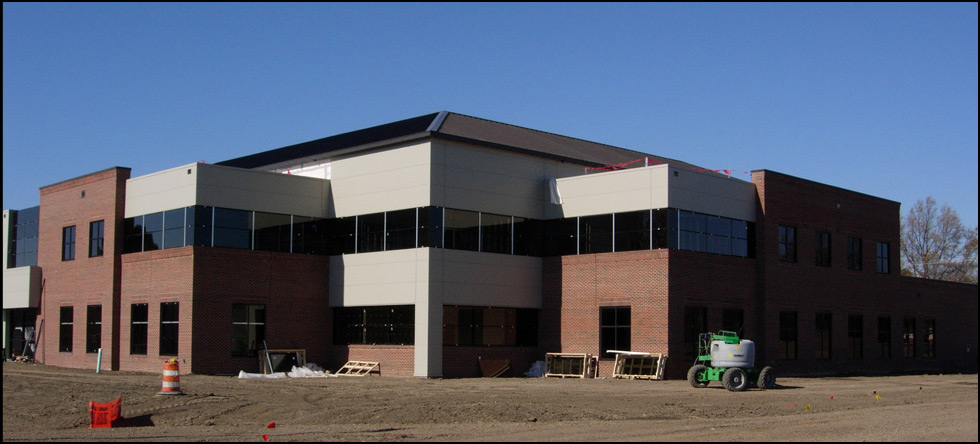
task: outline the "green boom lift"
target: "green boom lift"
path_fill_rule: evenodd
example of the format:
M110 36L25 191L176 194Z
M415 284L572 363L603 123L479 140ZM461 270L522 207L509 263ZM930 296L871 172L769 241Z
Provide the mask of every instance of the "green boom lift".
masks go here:
M755 384L761 389L769 389L774 388L776 379L775 370L771 367L767 366L757 371L754 367L754 357L755 347L752 341L740 339L737 333L729 331L721 330L716 333L705 333L699 334L698 343L698 356L693 366L689 369L688 380L694 388L704 388L712 381L721 381L723 386L730 391L743 391L751 384Z

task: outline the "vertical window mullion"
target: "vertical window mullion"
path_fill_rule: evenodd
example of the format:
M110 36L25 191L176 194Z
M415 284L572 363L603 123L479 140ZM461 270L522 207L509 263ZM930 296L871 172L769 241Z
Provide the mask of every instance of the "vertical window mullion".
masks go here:
M615 252L616 250L616 215L614 212L612 215L612 251Z
M510 220L510 254L514 256L516 240L515 231L515 217L511 215Z

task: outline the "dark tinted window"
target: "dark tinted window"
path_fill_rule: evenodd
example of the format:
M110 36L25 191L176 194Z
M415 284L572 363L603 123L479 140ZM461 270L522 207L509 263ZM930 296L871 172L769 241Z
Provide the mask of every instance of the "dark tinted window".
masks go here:
M651 224L650 211L645 210L641 211L615 214L615 251L621 251L644 250L650 248L650 242Z
M147 355L148 315L148 304L131 304L131 323L130 346L130 354L135 355Z
M416 217L418 210L414 208L396 211L391 211L386 213L385 246L386 250L408 249L416 247L416 237L418 233L417 226Z
M184 246L184 229L186 224L185 215L185 209L181 208L164 212L164 221L163 248L174 248Z
M162 248L163 242L163 212L144 215L144 227L143 232L144 236L143 245L143 251L150 251Z
M613 219L611 214L607 215L585 216L579 218L579 254L585 254L611 252L613 244Z
M479 213L471 211L448 209L444 209L445 224L444 229L444 247L450 249L454 249L474 251L479 251Z
M214 236L213 245L216 247L227 247L245 249L252 249L252 212L250 211L221 208L214 208L213 227Z
M104 252L104 220L96 221L90 223L89 231L90 235L89 240L89 257L96 257L103 256Z
M385 221L385 213L376 213L357 216L357 237L358 241L357 248L357 253L384 251L385 229L384 231Z
M259 212L255 212L254 228L255 246L255 250L286 252L290 252L291 224L291 216L289 215Z
M481 251L494 253L511 254L511 250L512 226L510 217L485 213L481 213L481 224L482 246Z

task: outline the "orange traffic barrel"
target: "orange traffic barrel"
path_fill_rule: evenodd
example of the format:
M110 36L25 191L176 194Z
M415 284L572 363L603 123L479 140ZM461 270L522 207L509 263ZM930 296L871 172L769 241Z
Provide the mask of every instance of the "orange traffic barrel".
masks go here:
M176 359L171 359L163 363L162 390L157 394L164 395L184 395L180 388L179 369L179 365Z

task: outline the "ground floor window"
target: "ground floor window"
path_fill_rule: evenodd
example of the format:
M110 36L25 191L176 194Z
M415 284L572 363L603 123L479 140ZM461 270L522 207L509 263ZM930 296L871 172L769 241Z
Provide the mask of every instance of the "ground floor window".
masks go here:
M411 305L405 306L346 307L334 309L334 343L338 345L414 345L415 324L414 317L415 307Z
M600 307L600 357L605 358L613 358L614 354L607 352L610 350L622 350L627 351L631 350L631 307Z
M903 322L903 357L908 358L914 358L916 353L915 334L916 327L915 324L916 322L914 318L906 318Z
M923 356L929 358L936 358L935 339L935 319L925 319L924 344L924 349Z
M886 316L881 316L878 318L877 339L880 358L891 358L891 318Z
M160 346L159 355L164 356L175 356L178 354L179 336L179 302L169 302L167 303L161 303L160 326Z
M72 352L73 336L73 307L60 307L59 349L60 352Z
M684 329L685 357L686 362L693 362L698 355L699 349L699 340L700 334L708 332L707 327L707 307L685 307Z
M446 306L443 312L443 344L449 346L536 346L538 329L538 310L532 309L501 308L493 307L468 307Z
M863 315L850 315L848 318L848 330L849 352L849 357L853 359L861 359L863 356Z
M832 315L829 313L821 313L816 315L815 329L816 331L815 356L818 359L831 359L832 341Z
M87 309L86 347L86 353L97 353L101 349L102 305L89 305Z
M779 335L779 359L784 360L797 360L797 355L798 333L797 316L797 312L780 312Z
M253 357L258 355L258 349L265 339L266 310L265 305L251 304L232 304L232 338L231 351L233 357Z
M130 351L130 355L147 355L148 317L148 304L143 303L141 304L131 304Z

